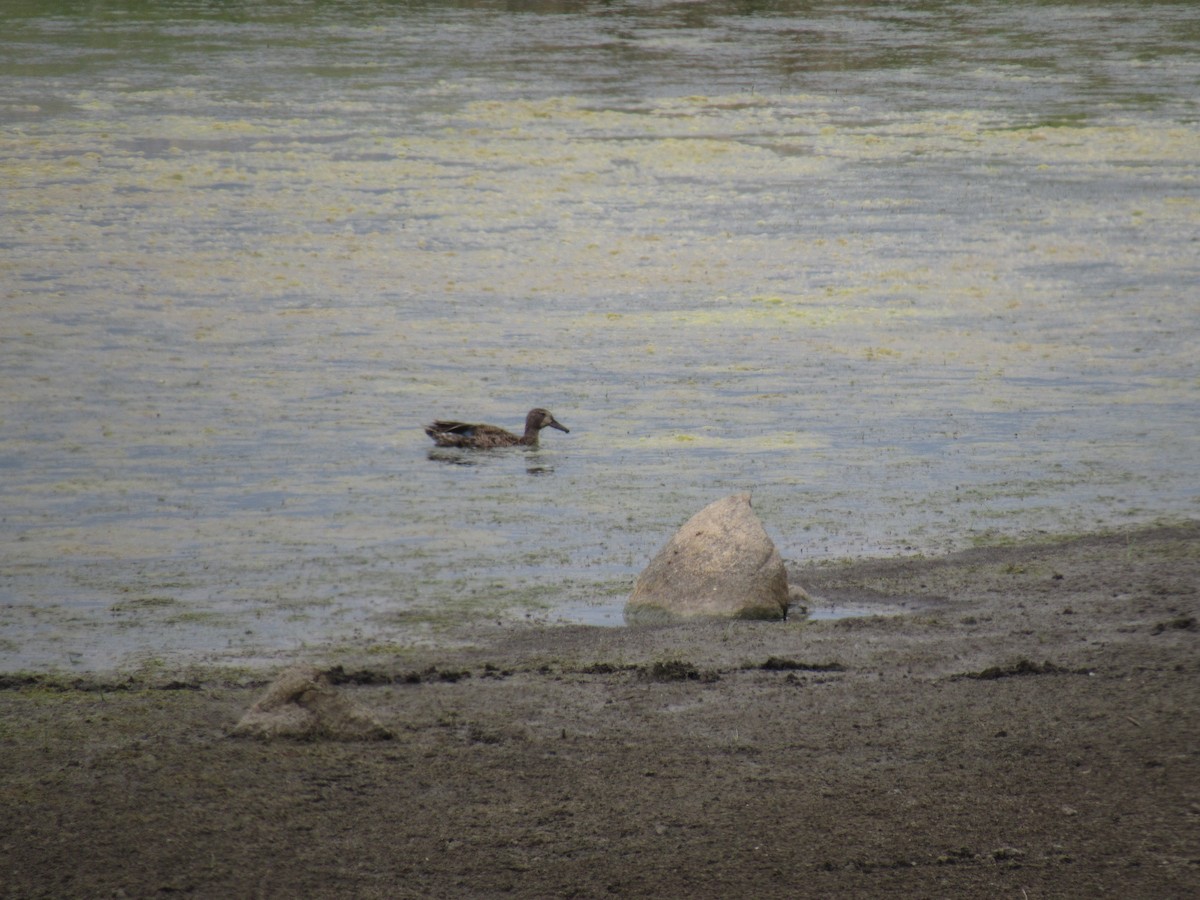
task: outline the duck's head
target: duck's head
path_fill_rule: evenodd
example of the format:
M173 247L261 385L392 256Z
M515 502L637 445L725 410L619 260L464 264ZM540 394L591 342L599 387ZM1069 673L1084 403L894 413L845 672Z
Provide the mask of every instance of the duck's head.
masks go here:
M561 431L569 433L569 429L558 422L550 412L543 408L534 408L527 413L526 424L526 431L539 430L546 427L551 427Z

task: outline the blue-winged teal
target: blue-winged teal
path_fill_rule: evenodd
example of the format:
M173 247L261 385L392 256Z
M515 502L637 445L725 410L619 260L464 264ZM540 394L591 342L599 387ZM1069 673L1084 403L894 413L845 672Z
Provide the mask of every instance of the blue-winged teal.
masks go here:
M527 414L524 433L521 437L495 425L439 420L427 426L424 431L439 446L472 449L486 449L517 446L534 447L538 445L539 431L546 426L569 433L568 428L560 424L549 411L541 408L534 408Z

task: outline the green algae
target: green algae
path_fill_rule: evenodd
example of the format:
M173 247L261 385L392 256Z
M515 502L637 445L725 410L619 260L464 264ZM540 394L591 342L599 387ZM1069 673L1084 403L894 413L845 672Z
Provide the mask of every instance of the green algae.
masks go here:
M431 624L620 605L637 570L688 515L721 494L749 488L788 559L943 548L1195 511L1195 339L1188 236L1197 229L1195 122L1148 109L1140 92L1126 112L1035 104L988 108L934 83L931 106L901 110L810 85L776 83L770 92L720 82L631 98L558 91L485 93L469 78L423 85L418 115L396 115L394 89L341 98L322 81L319 112L293 116L279 104L314 108L299 82L179 83L164 56L127 59L121 83L61 71L48 81L10 80L22 125L3 134L5 351L2 374L15 389L2 411L7 603L0 616L14 660L80 669L140 652L254 655L370 638ZM532 403L550 405L573 433L551 436L537 454L441 458L428 454L420 426L438 415L515 422ZM1024 84L1004 67L984 66L970 78Z

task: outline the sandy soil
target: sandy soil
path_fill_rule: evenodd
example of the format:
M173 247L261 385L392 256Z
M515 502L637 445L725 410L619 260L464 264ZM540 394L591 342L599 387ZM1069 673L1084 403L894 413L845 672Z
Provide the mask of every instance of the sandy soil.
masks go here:
M248 741L228 734L265 685L215 673L168 673L144 682L5 677L0 695L0 772L5 814L0 825L0 894L10 897L141 897L179 892L201 897L1063 897L1180 898L1200 895L1200 523L977 551L937 560L905 559L807 567L792 576L821 597L847 602L903 604L909 613L825 622L748 623L626 629L559 627L474 631L470 649L432 651L388 662L346 659L335 680L395 732L392 741Z

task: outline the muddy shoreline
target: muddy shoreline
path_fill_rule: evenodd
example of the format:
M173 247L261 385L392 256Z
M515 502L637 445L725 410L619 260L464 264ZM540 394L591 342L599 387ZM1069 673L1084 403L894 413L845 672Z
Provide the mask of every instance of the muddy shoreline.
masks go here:
M740 896L1185 897L1200 890L1200 522L977 550L938 559L896 559L807 566L792 577L830 603L904 605L906 614L831 620L611 629L576 626L463 629L460 648L339 659L333 680L394 732L389 742L259 741L232 738L229 730L263 690L263 675L206 670L76 678L7 673L0 677L0 777L7 800L0 830L0 880L4 897L146 896L178 892L201 897L482 897Z

